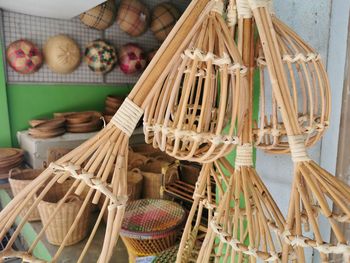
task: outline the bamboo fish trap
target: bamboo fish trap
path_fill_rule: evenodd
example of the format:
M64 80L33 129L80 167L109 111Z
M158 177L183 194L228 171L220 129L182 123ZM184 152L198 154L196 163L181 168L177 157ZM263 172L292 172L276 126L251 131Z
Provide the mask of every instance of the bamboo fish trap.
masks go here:
M303 247L310 247L320 252L322 262L328 262L328 255L332 253L348 256L350 252L350 248L344 235L340 230L339 223L349 223L350 210L349 206L350 202L350 187L320 167L308 157L305 145L305 137L300 126L293 99L290 93L290 83L288 80L289 62L283 62L282 52L285 45L278 40L278 32L287 31L286 27L282 26L270 13L270 1L262 1L248 0L256 22L260 38L263 43L263 50L267 68L272 86L273 93L280 111L286 131L293 161L295 169L291 197L285 229L281 236L285 242L283 254L283 262L288 262L288 246L291 245L296 248L298 262L305 262L304 252ZM330 243L322 236L319 224L320 217L324 217L328 222L338 242L337 244ZM306 237L301 224L305 222L311 228L314 238ZM332 212L331 205L339 209L340 213L336 214ZM293 40L297 38L295 33L288 32L289 36ZM316 60L312 60L314 64L318 62Z
M236 121L240 118L237 114L238 110L240 89L247 84L246 74L247 70L242 64L240 55L222 15L224 6L222 1L217 1L212 10L206 17L200 30L194 35L193 40L178 59L146 109L144 119L144 127L146 142L151 144L177 159L193 161L204 163L211 162L228 153L237 145L239 128L236 130Z
M118 237L127 199L127 170L128 140L142 114L148 102L147 97L151 98L157 88L164 80L175 61L185 49L194 34L200 27L206 14L212 9L216 1L202 0L194 0L189 6L159 50L157 54L139 80L110 123L97 135L51 165L16 196L0 213L0 240L2 240L12 226L15 230L5 248L0 253L0 260L19 258L25 262L45 262L45 260L34 256L33 251L42 238L45 230L60 210L60 205L66 201L70 194L74 193L83 197L82 205L72 225L50 262L57 262L71 234L77 227L84 210L91 202L97 204L102 194L105 198L100 213L93 226L85 245L76 262L84 262L85 258L102 219L104 211L108 210L108 217L106 226L105 235L98 262L108 262L111 256ZM52 215L36 238L29 246L28 250L20 251L15 251L12 246L26 224L30 215L37 207L40 202L56 182L62 183L71 177L74 182L62 199L61 199ZM110 184L105 183L114 165L115 167L112 180ZM27 205L36 196L35 202L27 209ZM23 209L26 209L25 216L21 213ZM40 188L40 193L36 194Z
M275 16L271 18L275 31L275 36L279 47L290 96L296 114L297 122L301 133L305 135L305 146L308 147L313 145L319 141L327 128L329 124L330 110L331 106L330 95L330 89L327 74L319 54L317 53L294 32L286 25ZM275 96L268 87L265 86L268 74L263 74L268 70L265 56L262 50L262 46L259 42L259 52L257 52L257 62L260 72L260 118L254 131L256 139L256 147L263 149L267 152L278 153L284 153L289 152L288 136L283 118L279 112L277 100ZM267 103L269 97L272 102L271 105Z

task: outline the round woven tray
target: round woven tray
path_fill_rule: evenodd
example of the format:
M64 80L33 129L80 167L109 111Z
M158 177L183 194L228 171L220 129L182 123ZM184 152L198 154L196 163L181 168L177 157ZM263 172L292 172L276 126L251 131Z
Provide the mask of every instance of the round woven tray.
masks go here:
M13 148L0 148L0 173L8 173L9 170L20 165L23 161L24 150Z
M122 225L121 236L136 239L154 239L161 238L179 229L185 220L186 214L183 208L178 204L167 200L155 199L142 199L128 203L126 209L124 219Z

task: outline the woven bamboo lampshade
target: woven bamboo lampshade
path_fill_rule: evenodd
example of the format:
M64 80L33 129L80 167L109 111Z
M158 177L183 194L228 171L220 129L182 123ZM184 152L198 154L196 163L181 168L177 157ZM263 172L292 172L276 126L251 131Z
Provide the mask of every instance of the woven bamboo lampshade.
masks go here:
M111 26L114 23L116 15L116 5L115 0L107 0L107 1L81 14L79 17L82 23L83 23L89 27L92 28L99 30L104 30Z
M90 70L96 73L101 74L105 74L109 72L113 69L117 62L117 56L115 48L111 45L105 41L99 39L91 42L86 46L84 54L84 60L88 66Z
M144 122L144 127L146 142L158 148L177 159L201 162L210 162L230 152L238 142L237 135L240 129L236 130L236 121L240 118L238 114L240 90L247 86L246 69L243 65L238 50L222 17L223 5L221 1L217 1L211 13L207 15L202 26L184 52L178 59L169 74L145 111Z
M144 5L141 1L137 0L122 0L117 14L117 22L121 30L122 30L131 36L136 37L142 35L147 29L150 16L149 11L146 5Z
M71 193L81 197L80 208L68 232L52 258L53 262L60 261L63 250L71 234L77 227L85 209L91 203L97 204L101 197L105 198L102 208L97 218L93 219L84 248L77 253L78 257L75 262L85 262L89 249L102 220L104 212L108 210L106 229L104 240L98 252L98 262L108 262L112 255L113 249L116 244L119 234L127 200L127 162L129 138L141 117L146 106L155 93L155 89L163 82L174 64L191 40L194 34L199 29L204 18L214 3L209 0L193 0L190 5L173 29L168 38L164 41L157 54L142 75L109 124L95 136L52 164L18 194L14 198L0 213L0 241L7 235L11 227L16 228L5 248L0 253L0 259L21 259L26 262L45 262L33 253L35 246L43 239L44 229L39 233L30 246L24 249L14 250L13 245L28 220L31 213L37 208L39 203L55 183L63 183L69 179L73 181L71 186L60 202L64 203ZM51 221L58 217L59 209L54 209L48 221ZM110 173L114 173L111 182L106 183ZM26 209L25 215L16 221L18 215L22 215L23 209ZM37 194L36 199L28 209L28 205Z
M164 41L164 40L170 32L180 15L179 12L175 6L170 3L161 3L154 8L152 12L152 16L150 28L156 38L160 41Z
M282 262L288 262L288 247L291 245L296 248L298 262L305 262L304 248L309 247L314 249L320 253L322 262L329 262L329 254L343 254L345 262L350 252L350 247L339 226L340 223L349 223L350 213L350 187L323 169L308 156L305 145L307 141L298 117L296 106L290 87L289 77L292 73L290 61L282 56L284 49L288 47L276 37L281 32L289 32L284 34L290 42L295 43L298 38L296 34L290 31L282 24L277 21L271 13L271 1L262 1L248 0L248 5L252 10L260 38L263 43L263 51L274 97L279 108L288 138L291 154L295 169L290 203L284 231L281 236L285 244L283 252ZM308 71L309 81L320 81L319 90L325 90L326 80L320 68L315 67L314 71ZM337 242L331 242L321 233L320 222L322 218L328 222ZM305 60L310 60L310 67L321 62L312 55ZM306 67L304 58L296 58L301 67ZM311 232L312 236L306 235L306 232ZM303 68L302 75L307 72ZM313 122L314 118L307 117ZM289 48L295 47L293 43ZM321 102L327 104L322 98ZM301 227L305 222L305 228ZM312 72L315 73L311 79ZM299 45L297 50L301 50Z
M49 38L46 42L44 46L43 53L44 53L45 61L51 70L57 73L64 74L68 74L72 72L79 66L81 57L79 47L75 41L71 38L65 35L57 35Z
M22 39L13 42L9 45L6 51L6 58L11 68L17 72L23 74L30 74L35 72L42 66L43 60L43 56L40 50L31 42L27 40Z

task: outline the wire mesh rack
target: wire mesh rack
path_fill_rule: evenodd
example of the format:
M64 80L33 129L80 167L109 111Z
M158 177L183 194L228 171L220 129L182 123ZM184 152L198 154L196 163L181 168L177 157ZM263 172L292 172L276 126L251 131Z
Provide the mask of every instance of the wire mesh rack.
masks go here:
M68 20L64 20L33 16L4 10L1 12L2 42L5 48L11 43L19 39L26 39L31 41L37 45L41 50L46 40L50 37L59 34L66 34L75 40L79 46L82 55L86 45L91 41L98 39L104 39L115 46L118 50L123 45L129 43L137 43L147 52L157 49L161 45L154 37L151 31L149 30L139 37L131 37L120 30L116 22L109 28L104 31L100 31L89 28L82 23L78 17ZM117 67L105 76L99 75L91 71L86 64L82 61L79 67L73 73L62 75L51 71L45 63L38 71L32 74L24 75L16 72L6 64L7 78L7 83L93 83L115 84L117 83L130 84L135 83L140 75L126 75ZM172 0L171 2L178 8L180 12L184 11L189 2L185 0ZM145 0L144 2L151 10L158 4L165 0ZM116 1L118 6L120 1Z

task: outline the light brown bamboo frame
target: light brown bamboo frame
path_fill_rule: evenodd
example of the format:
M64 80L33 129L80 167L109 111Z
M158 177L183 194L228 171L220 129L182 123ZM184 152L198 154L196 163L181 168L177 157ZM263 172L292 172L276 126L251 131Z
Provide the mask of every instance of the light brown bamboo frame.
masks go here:
M301 133L305 135L305 146L308 147L313 145L319 141L327 128L329 123L331 100L329 83L327 75L319 54L317 53L293 31L276 17L272 16L272 20L273 26L276 32L276 37L282 58L290 95L292 100L292 104L297 114L297 118ZM261 43L259 43L259 52L257 52L257 64L260 70L260 113L259 120L254 129L256 147L263 149L267 152L274 153L285 153L289 152L289 146L286 128L278 108L278 104L273 92L271 93L269 88L265 86L268 81L267 65L262 48ZM272 104L267 104L268 97Z
M193 36L193 40L182 55L177 60L172 69L146 109L144 120L144 127L146 142L158 148L177 159L193 161L204 163L211 162L231 151L237 143L239 127L236 131L236 121L242 117L239 113L239 100L241 87L247 85L246 68L242 66L242 61L237 48L220 13L213 11L207 16L198 32Z

